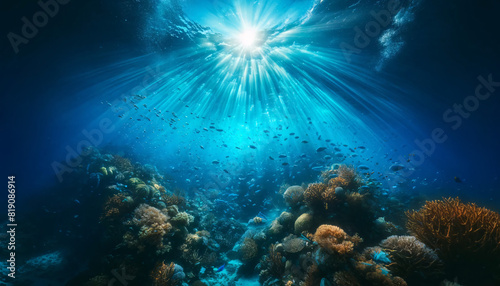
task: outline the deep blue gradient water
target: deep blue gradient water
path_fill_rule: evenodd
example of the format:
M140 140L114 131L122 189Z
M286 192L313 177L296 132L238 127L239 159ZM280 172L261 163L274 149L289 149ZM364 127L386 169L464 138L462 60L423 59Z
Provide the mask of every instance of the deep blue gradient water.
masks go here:
M297 185L316 181L320 172L335 163L366 167L386 192L433 198L455 195L499 211L500 116L500 42L498 38L500 3L496 1L403 1L394 13L389 12L390 1L227 1L223 0L145 1L72 1L62 6L29 41L13 47L8 33L22 34L23 16L30 20L42 8L34 1L5 1L0 4L1 31L0 84L2 91L2 175L16 174L20 211L30 205L31 199L61 184L70 174L67 159L89 142L101 150L155 166L177 187L192 193L216 188L225 194L246 193L251 195L241 208L252 215L266 208L266 199L284 184ZM477 89L481 92L490 94L489 98L477 99ZM461 114L456 104L469 106Z
M269 156L288 153L287 161L294 165L298 155L310 152L326 144L317 137L352 146L365 145L371 161L386 165L410 154L417 148L414 141L429 138L433 128L442 128L449 138L418 166L410 179L437 181L425 188L444 188L451 192L463 189L485 198L495 196L498 185L497 169L499 140L496 112L498 98L495 93L455 130L441 118L445 111L474 93L478 76L498 78L498 42L493 35L497 26L492 16L498 4L486 1L482 4L414 2L399 26L393 40L398 42L399 50L386 59L380 37L374 37L369 45L347 63L340 46L342 42L354 45L355 27L362 27L372 20L369 10L381 11L385 5L360 2L356 8L347 9L348 2L318 5L304 24L297 23L312 4L299 0L292 6L284 2L265 8L260 25L281 36L268 50L276 67L257 66L259 81L250 91L251 78L222 78L228 70L222 65L239 65L235 73L241 73L250 60L243 63L224 63L220 57L227 56L189 38L200 32L182 28L174 31L187 34L170 36L169 18L168 3L103 3L90 1L85 3L73 2L61 7L60 12L27 44L19 44L19 54L15 55L7 39L2 44L2 83L4 94L3 124L10 140L4 142L8 157L7 170L28 177L25 188L35 192L53 176L51 162L63 159L68 145L73 147L84 138L81 131L95 129L100 118L111 117L117 129L103 139L103 146L110 144L169 168L174 156L179 172L189 176L194 174L183 170L197 164L204 168L213 168L212 161L229 156L236 161L251 157L257 171ZM227 2L202 4L183 2L186 18L230 38L240 25L232 19L218 21ZM124 95L129 96L135 87L149 94L131 120L118 118L106 104ZM32 15L39 6L27 4L3 4L4 23L2 31L20 33L22 15ZM150 121L137 121L135 117L148 115L147 109L175 111L183 119L173 129L167 124L171 114L161 121L149 112ZM276 133L287 135L293 132L302 138L287 141L271 140ZM222 133L195 133L211 123L226 131ZM283 167L277 163L268 166L287 176L295 171L290 167ZM237 95L239 84L248 89L246 95ZM463 185L453 184L455 175L464 179ZM284 17L289 17L290 27L283 27ZM284 131L272 130L281 125ZM257 149L248 149L248 145L256 145ZM220 147L224 141L230 148ZM179 167L181 161L191 162ZM202 5L212 5L212 11ZM319 159L313 156L307 163ZM299 164L296 169L300 170L305 163Z

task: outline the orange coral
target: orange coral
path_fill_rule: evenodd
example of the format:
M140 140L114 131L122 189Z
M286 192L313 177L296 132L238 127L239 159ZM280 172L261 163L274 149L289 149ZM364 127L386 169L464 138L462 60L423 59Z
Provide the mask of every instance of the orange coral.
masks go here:
M497 213L470 203L466 204L460 202L458 198L449 198L444 200L429 201L418 211L407 212L408 221L407 226L411 233L424 243L432 248L437 250L439 255L446 260L474 260L479 261L492 260L497 260L500 255L500 215Z
M175 272L175 265L173 262L169 264L168 265L163 262L159 264L158 264L152 272L151 276L153 280L153 285L156 286L174 286L178 284L178 281L173 279L173 276Z
M497 274L500 263L500 214L478 206L472 203L464 204L457 198L449 198L444 200L429 201L418 211L407 212L408 221L407 226L411 233L428 246L436 250L441 259L443 259L449 273L456 276L465 284L484 285L500 285L500 278Z
M338 177L333 178L328 181L328 186L333 187L331 188L341 187L343 188L348 186L349 182L345 179L341 177L338 176Z
M130 245L136 245L142 251L144 244L153 246L160 250L164 248L163 239L166 234L171 230L172 226L168 221L168 217L158 209L146 204L141 204L134 212L134 216L132 220L127 223L133 225L140 227L138 234L138 240L133 242L133 236L129 234L126 240L128 240Z
M101 216L101 221L112 221L117 219L129 212L132 204L127 201L127 197L123 194L116 194L110 197L109 197L104 206L103 214Z
M325 225L318 227L314 235L314 240L319 244L321 248L327 251L328 253L333 254L347 255L352 253L355 245L359 243L361 239L359 236L355 236L355 239L346 234L345 231L338 227L333 225Z
M322 195L323 200L325 208L326 209L328 209L329 205L333 204L336 197L335 194L335 188L329 187L328 187Z
M326 185L322 183L313 183L315 184L310 184L304 193L304 200L309 207L313 209L320 210L325 209L323 210L328 210L329 205L333 203L335 199L335 189L331 188Z
M329 176L323 178L326 179L335 173L338 177L333 178L328 181L328 186L334 189L337 187L341 187L347 190L352 191L356 191L361 186L362 182L357 173L355 168L351 166L340 165L338 169L333 170L328 173Z

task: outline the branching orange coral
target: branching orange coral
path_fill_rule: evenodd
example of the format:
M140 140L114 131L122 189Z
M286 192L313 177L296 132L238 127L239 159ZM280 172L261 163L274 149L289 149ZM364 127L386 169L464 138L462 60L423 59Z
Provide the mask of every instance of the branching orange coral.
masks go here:
M333 254L347 255L352 253L355 245L362 241L359 236L351 237L345 233L345 231L338 227L333 225L325 225L318 227L314 235L314 240L319 244L321 248L327 251L328 253Z
M335 198L335 189L331 188L326 185L322 183L313 183L315 184L310 184L304 193L304 200L310 208L318 210L323 209L327 210L329 206L334 202Z
M173 277L175 270L175 265L173 262L167 265L166 264L162 262L156 266L151 275L151 276L153 280L153 285L156 286L174 286L178 284L178 281L173 279Z
M500 215L497 213L470 203L466 204L460 202L459 198L449 198L444 200L429 201L418 211L407 212L408 221L407 226L411 233L424 243L432 248L437 250L439 255L445 260L466 259L473 259L482 260L500 257Z
M103 214L101 216L101 221L110 221L115 220L119 218L125 214L129 212L132 205L129 200L127 202L127 197L123 194L116 194L108 198L104 206Z
M332 179L328 182L329 186L334 188L341 187L347 190L352 191L357 191L360 186L362 182L357 173L355 168L351 166L342 165L334 171L338 176Z

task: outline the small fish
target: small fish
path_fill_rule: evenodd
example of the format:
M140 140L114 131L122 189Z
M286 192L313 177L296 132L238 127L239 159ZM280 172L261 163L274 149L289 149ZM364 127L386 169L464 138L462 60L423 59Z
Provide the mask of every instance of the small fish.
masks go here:
M205 149L203 145L200 145L201 150L202 149Z
M253 149L257 149L257 147L253 145L249 145L250 148Z
M221 163L217 160L215 160L211 162L213 163L211 164L217 164Z
M269 157L270 160L274 160L274 158L270 156Z
M321 152L327 149L326 147L320 147L315 151L317 152Z
M458 183L462 183L463 182L460 178L455 176L454 179L455 182Z
M309 141L303 140L301 143L307 144L308 142Z
M225 168L223 171L228 174L229 174L229 173Z
M279 158L285 158L288 156L286 155L283 154L279 155Z
M286 162L285 162L281 164L284 166L286 166L290 164Z

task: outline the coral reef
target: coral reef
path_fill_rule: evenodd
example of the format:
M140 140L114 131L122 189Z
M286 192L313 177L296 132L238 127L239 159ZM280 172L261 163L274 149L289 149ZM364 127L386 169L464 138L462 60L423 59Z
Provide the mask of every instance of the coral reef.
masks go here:
M381 242L380 246L389 253L391 263L387 267L392 273L405 279L408 283L416 285L419 284L435 284L442 279L443 271L443 264L435 252L423 243L419 241L413 236L391 236Z
M108 199L105 204L103 212L101 216L101 221L113 221L118 220L122 218L132 210L134 206L134 202L133 198L120 193L121 194L115 194Z
M163 262L162 263L156 266L151 275L153 281L153 285L156 286L174 286L178 285L178 280L174 279L175 268L175 264L173 262L169 264L168 265Z
M320 225L317 229L314 235L314 241L318 243L322 249L326 251L331 254L339 254L343 256L346 255L352 254L354 247L359 244L363 240L358 236L356 235L352 237L346 234L344 230L336 226L330 225Z
M323 200L323 196L328 186L322 183L313 183L315 184L310 184L307 188L304 193L304 200L307 205L310 208L314 210L318 210L323 208L325 207L325 203Z
M39 243L32 247L37 251L19 270L49 274L63 269L63 264L77 261L65 268L79 272L65 285L107 285L116 278L116 271L123 271L134 280L126 281L131 285L253 285L257 272L262 286L312 286L435 285L498 285L500 223L498 214L472 204L463 204L457 199L429 202L419 211L408 212L408 229L413 236L404 235L404 212L415 199L401 200L369 178L368 173L359 175L352 166L338 165L323 173L318 182L307 185L298 178L287 182L303 186L282 184L278 193L277 181L240 180L224 189L213 185L206 187L191 178L185 181L186 191L175 190L172 180L164 180L169 174L163 174L154 166L131 162L123 157L103 154L93 148L74 173L77 180L70 181L68 189L79 188L79 197L70 197L71 206L65 211L46 210L47 215L38 221L42 226L44 221L60 219L66 226L53 231L60 237L45 248ZM54 248L65 249L57 243L75 240L81 246L81 252L40 257L40 253L55 253ZM87 269L77 269L83 252L92 252ZM80 228L94 230L82 235ZM34 281L20 281L31 286ZM29 243L24 242L23 247L31 247ZM40 264L48 265L45 270Z
M168 221L168 217L157 208L144 204L142 204L135 209L133 218L125 223L127 224L139 228L137 233L128 232L124 237L124 239L129 246L136 248L140 252L144 251L147 246L152 246L158 250L164 251L168 251L163 242L163 239L168 232L172 229L172 225Z
M254 239L250 238L246 237L248 238L245 238L241 245L239 250L241 258L244 261L248 261L253 259L256 258L258 251L258 246Z
M266 259L268 263L268 267L269 273L273 276L277 278L281 278L284 274L285 270L285 266L283 262L283 257L281 253L276 250L276 246L272 244L269 248L269 252L267 257Z
M407 211L408 222L407 227L411 233L428 246L436 250L439 256L446 264L450 271L459 277L471 277L472 273L494 273L495 269L500 262L500 215L497 213L472 203L464 204L457 198L448 198L443 200L429 201L418 211ZM480 276L487 281L499 279L485 274Z

